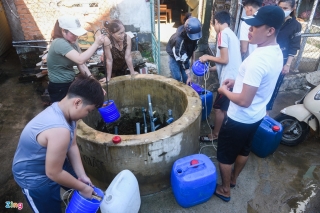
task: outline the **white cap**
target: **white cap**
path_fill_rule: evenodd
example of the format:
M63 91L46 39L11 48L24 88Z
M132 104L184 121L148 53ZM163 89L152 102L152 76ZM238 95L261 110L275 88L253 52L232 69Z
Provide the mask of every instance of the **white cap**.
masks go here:
M78 36L84 35L84 34L88 32L83 28L81 26L79 19L73 16L70 16L66 15L68 16L63 16L59 18L58 17L59 27L61 28L69 31L75 35Z

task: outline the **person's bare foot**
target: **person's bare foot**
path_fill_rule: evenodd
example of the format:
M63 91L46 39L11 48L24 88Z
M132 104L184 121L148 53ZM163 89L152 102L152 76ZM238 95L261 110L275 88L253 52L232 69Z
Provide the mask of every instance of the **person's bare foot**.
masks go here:
M226 197L230 197L230 189L228 190L229 189L224 189L222 185L217 185L215 192L220 195L222 195Z
M213 134L208 134L207 137L211 140L216 140L218 137L218 135L216 135L212 133Z

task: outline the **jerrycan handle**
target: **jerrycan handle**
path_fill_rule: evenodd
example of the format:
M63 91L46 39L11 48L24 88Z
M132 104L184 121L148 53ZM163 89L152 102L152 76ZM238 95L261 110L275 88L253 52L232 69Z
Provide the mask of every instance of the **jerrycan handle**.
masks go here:
M185 173L188 169L197 167L206 163L202 162L197 164L191 165L189 165L184 171Z
M204 162L202 162L197 164L191 165L189 165L188 168L193 168L204 164Z
M112 192L116 191L115 190L123 179L124 179L124 173L121 173L119 178L118 179L115 183L113 189L112 187Z

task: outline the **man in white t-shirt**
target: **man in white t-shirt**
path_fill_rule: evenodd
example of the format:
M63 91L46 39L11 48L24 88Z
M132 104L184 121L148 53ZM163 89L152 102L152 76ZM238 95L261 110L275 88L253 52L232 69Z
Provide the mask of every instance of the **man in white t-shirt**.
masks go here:
M208 55L203 55L198 59L202 62L211 61L215 62L220 85L221 86L223 81L227 79L235 79L238 73L239 67L241 63L240 46L239 40L233 31L229 28L230 22L230 15L227 11L217 12L214 16L214 28L218 35L217 45L216 52L216 57ZM205 136L201 136L200 139L201 142L209 142L218 138L219 131L229 106L229 99L225 96L218 93L215 100L213 106L215 114L214 127L211 134Z
M257 44L251 44L250 45L248 36L250 25L249 25L243 21L242 22L240 28L239 38L240 42L240 46L241 56L243 60L250 54L254 51L253 50L257 48ZM262 5L262 0L245 0L243 4L244 5L244 9L247 17L241 18L243 19L252 18L252 16Z
M271 97L272 93L283 64L283 59L282 52L276 41L276 37L283 22L284 18L284 13L281 8L274 6L266 6L259 9L251 19L243 20L250 25L249 42L253 44L257 44L258 48L242 62L236 80L227 79L218 90L220 94L227 96L230 100L230 103L227 114L220 131L218 141L217 155L222 181L222 185L218 185L214 194L226 202L230 201L230 187L236 186L236 180L246 163L251 149L251 142L253 137L263 118L266 114L265 107ZM233 87L233 92L228 90ZM234 163L234 169L231 168Z

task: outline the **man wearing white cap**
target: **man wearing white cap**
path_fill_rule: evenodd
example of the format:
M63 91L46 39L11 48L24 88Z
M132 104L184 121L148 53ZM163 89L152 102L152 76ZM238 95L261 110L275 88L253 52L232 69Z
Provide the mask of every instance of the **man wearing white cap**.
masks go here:
M61 16L57 21L52 32L52 38L53 40L49 49L47 59L49 82L48 90L50 97L52 103L62 100L66 95L69 87L73 81L75 77L75 73L72 66L77 66L81 73L87 76L91 76L91 73L85 64L85 63L94 53L99 46L103 44L104 39L104 35L101 35L95 39L95 41L85 52L81 53L77 40L79 36L84 35L87 31L82 28L78 18L71 16Z

